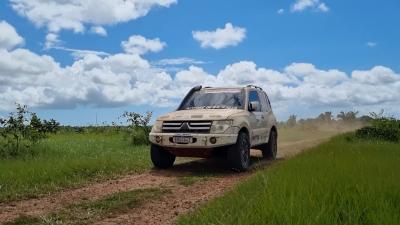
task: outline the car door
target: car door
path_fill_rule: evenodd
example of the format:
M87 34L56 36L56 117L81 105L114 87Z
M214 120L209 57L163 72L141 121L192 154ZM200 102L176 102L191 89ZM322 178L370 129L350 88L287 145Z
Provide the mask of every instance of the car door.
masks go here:
M248 96L248 103L253 102L258 102L259 108L255 111L251 111L250 114L250 125L252 130L251 135L251 143L252 145L256 145L262 142L262 137L261 137L263 130L263 120L262 122L263 113L261 107L261 102L259 96L258 91L254 90L250 90Z
M259 94L262 107L261 108L262 114L261 118L262 122L262 128L259 130L262 130L261 136L262 140L262 143L264 143L268 142L269 137L269 133L273 125L273 121L274 117L272 111L269 101L268 97L265 92L261 91L259 91Z

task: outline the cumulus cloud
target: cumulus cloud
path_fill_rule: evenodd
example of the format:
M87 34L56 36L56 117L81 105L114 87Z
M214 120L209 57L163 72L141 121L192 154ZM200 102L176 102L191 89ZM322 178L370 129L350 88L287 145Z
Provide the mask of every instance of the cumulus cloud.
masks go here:
M91 32L92 33L97 34L101 36L107 36L107 32L105 28L101 26L92 26L90 30Z
M51 48L58 45L60 41L58 35L61 30L71 30L76 33L82 33L86 31L86 26L91 26L89 31L102 36L106 36L107 32L103 25L112 25L136 19L147 15L152 8L159 7L168 7L177 2L177 0L90 0L81 1L71 0L10 0L11 6L20 16L25 17L38 27L43 27L47 28L48 32L44 46L47 49Z
M331 110L335 107L341 109L348 107L358 109L364 107L366 112L377 111L382 108L398 112L397 108L400 103L400 74L387 67L381 66L376 66L368 70L354 70L350 74L337 69L321 69L310 63L293 63L280 70L259 67L253 61L241 61L227 65L217 73L211 74L199 66L193 65L174 74L169 73L163 69L157 68L142 56L143 51L128 51L115 54L100 55L93 52L86 52L79 57L69 66L62 66L50 56L37 54L22 48L6 49L2 48L0 52L0 110L9 110L13 107L15 102L37 107L60 108L73 108L79 105L106 107L122 106L136 104L146 104L156 106L174 106L191 87L201 84L207 86L244 86L250 84L256 84L266 90L276 110L283 110L290 107L290 113L296 114L301 110ZM4 33L0 33L0 40L4 38Z
M329 11L329 7L323 2L319 0L296 0L296 1L291 7L291 11L294 12L301 12L305 10L309 9L321 12L327 12Z
M166 45L166 43L160 41L158 38L154 39L146 39L145 37L138 35L132 35L127 41L123 41L121 45L125 51L125 52L133 54L140 54L138 55L144 54L148 52L158 52L162 50Z
M96 0L87 0L83 1L69 0L55 0L51 1L47 0L10 0L12 8L20 15L27 18L39 27L45 27L51 32L56 33L63 29L72 30L75 32L84 32L86 24L96 26L111 25L136 19L147 15L150 10L155 7L168 7L176 2L176 0Z
M242 42L246 36L246 29L244 28L234 26L230 23L226 23L224 28L218 28L214 31L193 31L192 34L194 39L200 42L202 48L210 48L219 49L224 48L230 46L235 46Z
M14 27L5 21L0 21L0 49L5 49L9 50L14 48L15 47L23 44L24 43L24 39L17 33Z

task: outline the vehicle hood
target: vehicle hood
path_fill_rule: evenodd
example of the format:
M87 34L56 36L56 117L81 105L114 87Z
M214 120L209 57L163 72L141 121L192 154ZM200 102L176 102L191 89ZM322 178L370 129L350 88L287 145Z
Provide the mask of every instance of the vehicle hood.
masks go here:
M227 119L231 116L235 114L240 113L244 111L243 109L194 109L192 110L180 110L165 114L157 118L157 120L162 120L160 121L169 120L222 120Z

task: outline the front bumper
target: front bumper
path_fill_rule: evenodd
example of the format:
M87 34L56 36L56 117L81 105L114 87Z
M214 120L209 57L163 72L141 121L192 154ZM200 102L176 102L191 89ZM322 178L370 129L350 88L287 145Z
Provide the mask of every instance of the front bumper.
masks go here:
M149 139L151 143L159 145L164 147L179 148L213 148L218 147L235 144L237 140L237 134L208 134L188 133L183 134L185 135L189 135L196 140L195 142L186 144L174 143L172 137L182 135L181 133L149 133ZM210 138L216 138L216 142L214 144L210 142Z

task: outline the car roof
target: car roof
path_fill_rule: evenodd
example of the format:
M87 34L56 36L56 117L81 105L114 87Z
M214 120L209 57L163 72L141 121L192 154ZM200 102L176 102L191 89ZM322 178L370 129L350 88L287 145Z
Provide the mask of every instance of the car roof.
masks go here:
M204 87L200 90L213 90L217 91L218 90L231 91L248 89L251 90L258 90L263 91L262 88L256 86L250 85L249 86L241 87Z

